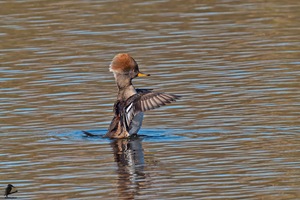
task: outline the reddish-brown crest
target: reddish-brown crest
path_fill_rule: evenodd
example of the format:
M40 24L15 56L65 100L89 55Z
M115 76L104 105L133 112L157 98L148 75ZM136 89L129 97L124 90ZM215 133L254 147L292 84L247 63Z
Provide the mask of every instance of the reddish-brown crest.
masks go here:
M135 61L130 55L125 53L120 53L122 54L117 54L113 59L110 65L110 71L121 73L124 72L128 72L133 69L137 67L137 63Z

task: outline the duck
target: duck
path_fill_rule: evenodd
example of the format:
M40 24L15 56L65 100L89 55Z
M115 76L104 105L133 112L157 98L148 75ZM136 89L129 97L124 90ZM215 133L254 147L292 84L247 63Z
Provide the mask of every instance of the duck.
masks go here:
M12 194L18 192L17 188L12 185L13 184L8 184L5 190L4 196L7 197L8 197L9 194Z
M151 75L139 72L139 67L136 61L127 53L120 53L115 55L110 64L109 70L113 73L118 90L117 99L114 104L113 109L114 115L107 132L103 137L112 138L128 138L134 136L136 136L142 125L143 120L145 111L152 110L170 103L175 101L181 97L179 95L169 94L162 92L156 92L151 89L137 89L132 85L132 80L137 77L146 77Z

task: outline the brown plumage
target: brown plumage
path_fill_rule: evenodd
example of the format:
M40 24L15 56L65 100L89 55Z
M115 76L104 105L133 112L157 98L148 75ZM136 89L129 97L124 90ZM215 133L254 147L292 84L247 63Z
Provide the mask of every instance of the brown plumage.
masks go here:
M118 95L117 100L114 105L114 116L107 133L105 136L111 138L125 138L137 133L142 125L143 117L143 112L154 109L172 102L179 98L179 96L171 94L162 93L158 92L154 92L148 89L135 89L132 83L132 79L136 77L149 76L140 72L137 64L135 60L128 54L117 54L113 59L109 69L114 73L114 75L118 88Z
M127 54L117 54L113 59L110 66L110 70L113 71L120 73L128 72L134 68L137 64L135 60Z

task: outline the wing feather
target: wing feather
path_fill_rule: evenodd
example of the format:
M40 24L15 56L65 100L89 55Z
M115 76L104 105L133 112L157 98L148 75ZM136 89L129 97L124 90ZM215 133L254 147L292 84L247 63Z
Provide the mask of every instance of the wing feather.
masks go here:
M148 100L144 100L144 102L146 106L146 110L150 110L151 108L151 107Z
M167 103L171 103L172 99L173 98L167 95L168 94L164 94L161 96L165 99Z
M136 89L137 93L129 98L125 103L125 107L123 111L125 116L124 116L126 124L127 129L130 127L132 120L138 113L143 112L154 109L172 102L175 101L180 98L179 96L171 94L162 93L156 92L151 91L153 90L141 89Z

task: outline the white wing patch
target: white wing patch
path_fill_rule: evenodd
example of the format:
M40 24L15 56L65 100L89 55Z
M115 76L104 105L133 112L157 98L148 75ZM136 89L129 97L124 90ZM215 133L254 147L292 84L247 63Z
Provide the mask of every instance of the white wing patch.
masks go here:
M133 102L129 104L126 109L125 112L126 123L127 127L129 127L132 119L133 117L134 111L133 106Z
M133 105L133 103L130 103L126 109L126 113L128 113L132 107Z

